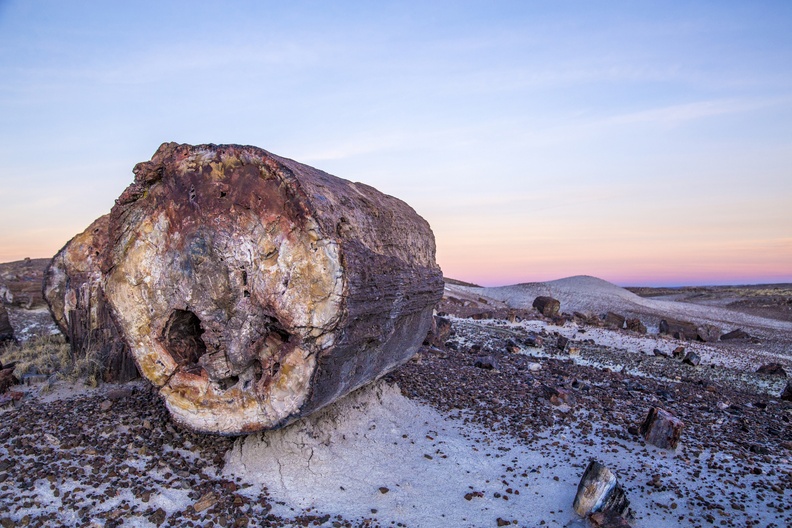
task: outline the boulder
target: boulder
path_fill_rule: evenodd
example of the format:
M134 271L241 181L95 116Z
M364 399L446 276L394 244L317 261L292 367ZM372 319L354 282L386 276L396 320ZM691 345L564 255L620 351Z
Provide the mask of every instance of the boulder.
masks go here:
M639 432L645 439L649 443L663 449L675 449L678 444L684 424L683 422L669 412L658 407L651 407L644 421L640 427Z
M104 293L142 374L156 386L174 420L196 431L239 434L280 427L319 409L406 362L417 352L430 328L433 309L443 295L443 278L435 259L435 241L428 223L405 203L364 184L353 183L255 147L232 145L162 145L150 161L135 166L135 181L118 198L109 218L108 241L102 264Z
M532 306L544 316L549 317L557 316L560 311L560 301L548 296L537 296L533 302Z

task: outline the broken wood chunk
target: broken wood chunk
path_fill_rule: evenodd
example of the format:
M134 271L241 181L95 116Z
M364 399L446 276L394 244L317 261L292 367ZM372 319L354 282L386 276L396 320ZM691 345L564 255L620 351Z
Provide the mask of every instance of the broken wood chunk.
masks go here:
M435 257L435 240L428 223L408 205L369 186L347 181L255 147L232 145L185 145L164 143L150 161L135 166L135 180L117 200L109 219L107 250L103 254L104 292L143 375L157 386L173 418L193 430L233 435L278 427L317 410L395 368L414 355L431 327L433 306L441 299L444 285Z
M73 237L53 258L44 272L43 294L53 318L69 342L72 361L86 358L99 364L103 379L107 382L126 382L139 376L130 350L121 336L115 318L104 294L104 282L100 266L108 244L107 232L110 215L104 215L92 223L84 232Z
M537 296L533 302L532 306L540 313L546 317L552 317L558 315L560 311L560 301L551 297L545 296Z
M579 483L573 503L573 508L579 515L584 517L597 512L612 512L618 515L623 515L629 509L629 502L624 491L619 484L616 475L604 465L592 459L587 467Z
M647 442L660 448L665 449L676 449L684 424L682 421L667 411L658 407L651 407L639 430L640 434L644 437Z

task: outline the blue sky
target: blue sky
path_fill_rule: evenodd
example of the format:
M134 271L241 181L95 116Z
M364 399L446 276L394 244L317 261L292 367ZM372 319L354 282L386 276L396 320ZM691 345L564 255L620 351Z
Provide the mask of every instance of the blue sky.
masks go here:
M0 261L50 255L110 207L132 177L133 164L148 159L162 142L253 144L351 180L362 181L407 201L431 223L437 238L439 262L448 276L492 285L591 274L622 284L676 284L792 281L792 2L133 2L0 2Z

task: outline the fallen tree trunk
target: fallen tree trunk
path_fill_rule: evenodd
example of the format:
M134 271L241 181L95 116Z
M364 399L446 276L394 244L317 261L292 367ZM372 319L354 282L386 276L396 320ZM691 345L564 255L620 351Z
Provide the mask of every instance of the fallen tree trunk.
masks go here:
M363 184L350 182L254 147L163 144L150 161L135 166L135 182L121 195L111 213L108 248L104 256L105 292L142 373L157 386L175 420L197 431L237 434L278 427L316 410L393 369L416 353L430 327L433 307L442 298L442 274L435 261L435 241L428 224L405 203Z
M72 362L83 360L95 361L104 381L111 382L126 382L139 376L130 350L121 336L117 324L105 297L100 265L106 249L109 215L104 215L95 221L82 233L75 236L54 256L44 273L43 294L55 322L69 341Z

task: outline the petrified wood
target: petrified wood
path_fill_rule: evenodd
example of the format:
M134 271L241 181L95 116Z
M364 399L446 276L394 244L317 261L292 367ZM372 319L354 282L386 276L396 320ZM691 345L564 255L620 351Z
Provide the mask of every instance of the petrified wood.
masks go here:
M639 433L644 436L647 442L663 449L676 449L684 426L683 422L666 410L656 407L651 407L644 421L639 429Z
M610 469L597 461L591 460L580 480L573 503L573 508L579 515L584 516L597 512L611 512L618 515L623 515L628 511L629 502L623 489L618 482L617 477Z
M230 145L185 145L163 144L150 161L135 166L135 182L124 191L111 212L108 249L104 259L105 291L142 374L157 386L175 420L197 431L237 434L278 427L320 408L405 362L418 350L431 325L432 310L443 294L442 274L435 260L435 240L427 222L405 203L364 184L353 183L254 147Z
M53 258L44 272L43 294L54 320L69 341L72 360L87 358L98 363L104 380L126 382L139 376L130 351L122 338L104 294L101 264L107 245L107 231L110 215L104 215L92 223L84 232L73 237Z

